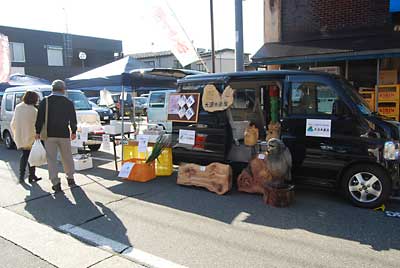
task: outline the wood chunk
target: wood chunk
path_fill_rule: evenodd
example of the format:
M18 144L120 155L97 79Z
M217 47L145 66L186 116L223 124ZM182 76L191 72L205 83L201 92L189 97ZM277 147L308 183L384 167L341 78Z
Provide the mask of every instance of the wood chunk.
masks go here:
M238 189L240 191L251 193L255 193L262 194L264 193L264 184L271 181L272 177L265 165L265 161L257 157L252 159L249 164L248 168L244 169L237 179Z
M222 195L229 191L232 186L232 170L230 166L218 163L212 163L207 166L202 166L195 164L187 163L189 164L181 164L179 168L177 180L177 184L184 185L204 187L210 191Z
M284 187L279 187L276 185L270 183L266 183L264 186L264 193L263 197L264 203L275 207L286 207L293 203L294 201L294 186L292 185L281 185Z

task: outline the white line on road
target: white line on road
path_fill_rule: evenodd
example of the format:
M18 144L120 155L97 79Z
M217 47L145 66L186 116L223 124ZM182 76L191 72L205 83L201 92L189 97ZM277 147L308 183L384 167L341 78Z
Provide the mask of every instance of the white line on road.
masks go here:
M140 250L128 245L123 244L117 241L113 240L71 224L65 224L57 228L74 236L82 239L103 249L110 250L119 254L133 261L146 266L153 268L185 268L185 266L180 265L159 257L155 256L151 254Z

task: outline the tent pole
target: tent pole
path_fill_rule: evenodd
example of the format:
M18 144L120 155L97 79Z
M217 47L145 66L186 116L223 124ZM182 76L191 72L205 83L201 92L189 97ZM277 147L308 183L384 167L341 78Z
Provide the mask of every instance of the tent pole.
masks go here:
M121 117L121 160L125 159L124 158L124 115L125 93L125 89L124 85L122 85L121 108L120 107Z

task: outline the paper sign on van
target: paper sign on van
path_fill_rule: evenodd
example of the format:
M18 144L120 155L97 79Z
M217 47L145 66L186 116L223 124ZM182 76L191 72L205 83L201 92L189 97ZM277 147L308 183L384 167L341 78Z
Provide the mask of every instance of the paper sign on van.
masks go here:
M306 122L306 136L315 137L326 137L330 138L331 136L331 120L310 119L309 119L307 119Z

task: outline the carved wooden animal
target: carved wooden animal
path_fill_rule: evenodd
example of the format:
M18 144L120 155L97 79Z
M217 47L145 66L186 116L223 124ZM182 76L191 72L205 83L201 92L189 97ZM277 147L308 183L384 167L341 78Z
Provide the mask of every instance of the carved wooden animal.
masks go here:
M273 138L268 141L268 153L265 159L266 166L268 170L272 177L272 181L276 184L284 183L282 182L287 181L291 181L291 177L292 159L291 154L289 150L281 140Z
M273 123L271 122L268 126L266 141L268 141L273 138L279 139L280 138L281 130L281 126L279 122Z
M224 194L230 190L232 186L232 170L230 166L218 163L213 163L205 167L195 164L181 164L179 168L177 180L177 184L184 185L189 185L202 187L206 188L210 191L214 192L220 195Z

